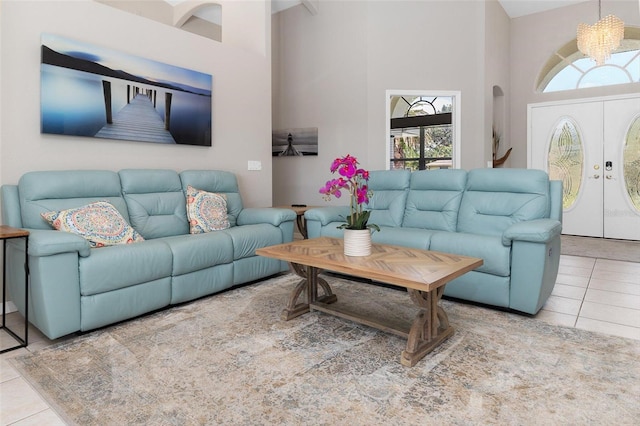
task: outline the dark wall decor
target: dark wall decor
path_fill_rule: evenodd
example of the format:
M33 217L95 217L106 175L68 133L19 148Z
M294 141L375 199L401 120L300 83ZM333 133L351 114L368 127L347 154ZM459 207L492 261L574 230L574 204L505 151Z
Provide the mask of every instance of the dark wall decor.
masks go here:
M297 156L318 155L318 128L298 128L296 129L273 130L272 135L272 156Z
M45 133L147 142L212 146L212 75L150 60L50 34L42 34L41 87L41 132Z

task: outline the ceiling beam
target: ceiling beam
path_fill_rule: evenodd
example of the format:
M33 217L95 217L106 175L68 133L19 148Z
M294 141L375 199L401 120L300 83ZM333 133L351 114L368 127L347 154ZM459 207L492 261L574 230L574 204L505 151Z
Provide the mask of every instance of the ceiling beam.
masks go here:
M311 14L315 16L318 12L319 0L302 0L302 3L307 9Z

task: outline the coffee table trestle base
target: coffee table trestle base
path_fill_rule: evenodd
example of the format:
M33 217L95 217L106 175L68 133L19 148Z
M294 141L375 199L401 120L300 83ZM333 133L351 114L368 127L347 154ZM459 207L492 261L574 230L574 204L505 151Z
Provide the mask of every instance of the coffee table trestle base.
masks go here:
M450 326L446 312L438 304L444 292L444 286L431 291L408 290L411 299L420 309L409 328L403 323L394 323L383 318L373 318L369 316L364 316L343 306L333 306L337 299L330 286L319 274L323 269L291 263L292 270L303 279L296 286L290 295L287 306L281 313L281 319L288 321L313 310L319 311L330 314L388 332L407 339L407 344L401 355L400 361L402 365L412 367L421 359L454 333L454 328ZM318 287L322 288L324 294L318 295Z
M391 333L407 339L406 347L400 358L401 364L411 367L454 333L446 314L439 304L447 282L482 265L482 259L452 254L381 244L372 244L372 255L360 257L344 256L343 239L321 237L256 249L256 254L289 262L294 273L302 278L290 294L287 304L281 315L282 320L290 320L313 310L328 313ZM419 310L412 322L385 317L376 313L357 312L358 306L348 306L344 303L337 303L338 299L327 282L318 275L323 270L327 270L381 282L407 289L411 299Z
M301 265L294 263L290 263L292 270L299 276L303 278L296 286L290 295L287 306L281 313L281 319L287 321L297 317L310 311L310 306L315 302L333 303L337 301L337 298L326 281L318 276L320 269L310 266ZM323 288L324 296L318 296L318 284ZM298 302L301 296L306 296L306 301Z

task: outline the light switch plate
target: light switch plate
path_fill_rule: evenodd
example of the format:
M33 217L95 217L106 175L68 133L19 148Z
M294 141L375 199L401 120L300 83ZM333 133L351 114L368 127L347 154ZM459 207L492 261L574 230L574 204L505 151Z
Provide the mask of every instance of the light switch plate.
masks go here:
M248 163L248 170L254 170L252 171L262 170L262 166L261 161L255 161L249 160Z

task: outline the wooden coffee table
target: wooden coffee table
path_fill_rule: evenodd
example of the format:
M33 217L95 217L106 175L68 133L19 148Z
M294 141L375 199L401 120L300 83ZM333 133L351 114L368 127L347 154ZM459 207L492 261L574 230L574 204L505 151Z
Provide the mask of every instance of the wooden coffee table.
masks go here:
M343 239L321 237L257 249L256 254L289 262L294 272L302 278L291 293L286 307L281 314L282 319L289 320L312 310L325 312L407 338L407 345L401 356L401 363L406 366L413 366L444 340L452 335L454 331L443 308L439 305L446 283L457 277L482 265L482 259L446 253L380 244L372 244L372 255L364 257L352 257L343 255ZM404 326L383 318L376 318L362 315L347 307L334 305L337 300L328 283L317 275L324 269L406 288L412 301L420 308L411 326ZM318 294L319 286L323 294Z

